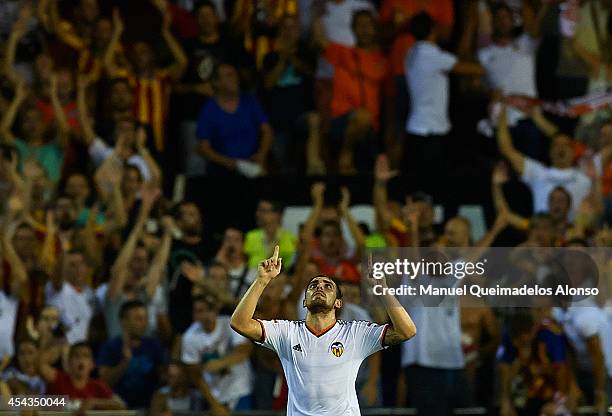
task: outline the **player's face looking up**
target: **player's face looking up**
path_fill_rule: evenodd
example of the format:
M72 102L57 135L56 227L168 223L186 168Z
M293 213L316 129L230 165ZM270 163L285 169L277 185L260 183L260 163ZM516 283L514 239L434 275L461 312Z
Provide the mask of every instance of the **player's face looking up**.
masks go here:
M304 305L311 313L324 312L335 309L341 309L342 305L341 295L335 282L328 277L320 276L312 279L307 286L304 301Z

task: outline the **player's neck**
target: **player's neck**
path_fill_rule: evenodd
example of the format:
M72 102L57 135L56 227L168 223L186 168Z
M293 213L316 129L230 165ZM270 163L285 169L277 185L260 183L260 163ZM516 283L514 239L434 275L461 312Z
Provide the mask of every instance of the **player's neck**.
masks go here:
M311 313L310 311L307 312L306 319L306 324L308 328L312 332L316 335L324 332L333 326L336 322L335 309L330 309L332 310Z

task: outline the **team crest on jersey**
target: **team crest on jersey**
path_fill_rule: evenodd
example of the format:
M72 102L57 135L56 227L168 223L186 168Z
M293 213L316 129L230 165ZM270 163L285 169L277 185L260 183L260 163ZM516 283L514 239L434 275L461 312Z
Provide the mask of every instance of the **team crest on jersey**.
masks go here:
M331 351L334 356L339 357L343 354L344 350L344 347L342 343L340 342L333 342L330 347Z

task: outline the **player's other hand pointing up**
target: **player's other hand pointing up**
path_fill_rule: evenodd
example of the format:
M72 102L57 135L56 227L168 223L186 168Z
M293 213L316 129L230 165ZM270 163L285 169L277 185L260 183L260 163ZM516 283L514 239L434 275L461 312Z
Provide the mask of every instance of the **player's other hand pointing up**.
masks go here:
M282 265L282 258L279 258L279 247L280 246L276 245L272 257L263 261L259 263L258 268L258 278L263 280L267 283L280 274L281 269Z

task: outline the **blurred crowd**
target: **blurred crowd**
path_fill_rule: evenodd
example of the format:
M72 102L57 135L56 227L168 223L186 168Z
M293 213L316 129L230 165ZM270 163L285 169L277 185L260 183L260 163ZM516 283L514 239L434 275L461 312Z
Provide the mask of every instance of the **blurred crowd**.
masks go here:
M567 247L603 249L612 245L612 123L609 88L612 78L612 2L603 0L100 0L2 0L0 10L0 395L69 395L71 411L145 409L155 416L171 416L173 412L209 410L216 416L249 409L285 409L288 388L277 356L231 331L228 316L257 274L257 266L278 243L285 270L267 287L256 313L262 319L304 319L303 288L317 272L340 279L345 296L341 319L386 321L381 309L360 299L366 250L387 247ZM609 257L604 249L597 262L602 291L591 303L564 307L498 310L482 305L409 308L419 332L412 341L372 356L360 370L357 385L361 406L414 407L424 415L449 415L452 408L482 406L499 415L566 415L582 404L603 411L612 399L612 284ZM257 223L254 229L239 229L230 217L222 219L224 233L216 240L207 235L200 206L172 188L178 175L216 179L313 176L310 211L298 231L283 229L284 194L260 199L255 212L243 212ZM447 208L443 219L435 211L476 176L489 185L484 195L495 215L483 237L475 242L470 221ZM350 189L325 187L330 177L369 177L376 228L365 226L352 216ZM521 258L521 273L537 276L541 264Z

